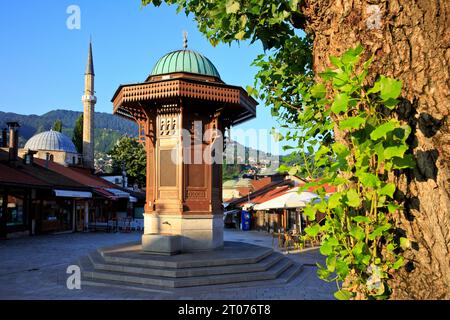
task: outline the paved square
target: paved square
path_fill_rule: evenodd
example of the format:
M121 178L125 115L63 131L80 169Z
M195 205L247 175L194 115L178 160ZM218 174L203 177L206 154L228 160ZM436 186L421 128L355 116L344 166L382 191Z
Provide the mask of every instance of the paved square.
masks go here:
M235 300L320 299L333 299L335 283L327 283L317 278L314 265L316 261L323 262L323 257L315 250L302 253L289 254L290 258L305 265L304 269L297 277L287 284L283 285L268 285L248 286L248 284L227 286L213 286L194 288L181 288L172 290L141 288L132 289L124 285L117 284L111 287L84 285L81 290L69 290L66 286L67 276L66 271L68 266L76 263L77 259L100 247L141 240L141 233L137 232L129 233L98 233L81 233L32 237L2 241L0 243L0 299L156 299L168 299L172 300L183 299L207 300L212 299L224 300L229 299ZM245 232L225 229L225 240L244 242L269 247L277 245L267 233L253 231Z

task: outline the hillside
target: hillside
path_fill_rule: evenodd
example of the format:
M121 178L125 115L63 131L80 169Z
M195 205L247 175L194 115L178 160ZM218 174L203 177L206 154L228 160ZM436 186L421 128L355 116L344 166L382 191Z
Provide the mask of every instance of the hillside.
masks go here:
M23 115L10 112L4 112L0 111L0 127L4 127L6 122L13 121L19 122L21 126L20 131L20 145L23 146L25 142L35 134L51 129L55 121L59 119L63 124L63 133L71 137L74 125L76 120L82 113L68 110L54 110L42 115ZM97 152L108 152L113 145L122 135L137 136L137 125L132 122L111 114L95 112L95 147Z

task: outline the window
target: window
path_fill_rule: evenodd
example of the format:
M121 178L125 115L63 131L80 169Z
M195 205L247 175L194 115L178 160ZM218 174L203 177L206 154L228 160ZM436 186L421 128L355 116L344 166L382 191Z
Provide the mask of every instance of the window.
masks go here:
M24 225L24 209L23 211L24 202L23 198L21 198L13 196L8 196L7 211L7 226L17 226Z

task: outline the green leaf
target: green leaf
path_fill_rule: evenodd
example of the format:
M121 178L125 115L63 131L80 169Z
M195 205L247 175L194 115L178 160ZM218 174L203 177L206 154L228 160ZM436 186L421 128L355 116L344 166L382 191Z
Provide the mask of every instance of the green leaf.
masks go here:
M416 163L415 162L412 155L408 154L406 155L404 155L403 158L394 157L392 160L393 164L393 168L396 169L414 168Z
M318 74L323 78L321 79L323 79L327 81L330 80L338 74L334 71L328 68L323 72Z
M317 270L317 274L319 278L323 280L328 281L328 277L331 275L331 271L330 273L327 269L324 269L324 268L320 266L321 267Z
M359 116L355 116L357 117L350 117L344 120L343 120L339 123L339 127L341 130L352 129L358 129L360 128L362 124L364 124L366 120L363 118Z
M378 193L381 197L381 195L386 195L390 197L391 198L393 198L393 195L396 189L396 187L394 183L387 183L380 189Z
M333 272L335 271L336 263L336 256L334 255L330 255L326 260L327 270L331 272Z
M347 276L349 272L349 268L346 262L339 259L339 260L336 261L336 273L343 279Z
M343 64L339 58L335 56L329 56L330 62L335 66L339 68L342 68L343 66Z
M329 209L333 209L337 207L342 205L341 198L341 194L337 192L336 192L329 197L328 202L328 207Z
M315 84L311 89L311 93L313 97L318 98L324 98L326 95L326 88L324 84L320 83L321 84Z
M364 216L355 216L357 217L352 217L352 221L353 220L358 223L364 222L366 223L370 223L371 220L368 217Z
M241 40L245 37L246 33L245 31L241 31L237 33L236 33L235 37L237 40Z
M307 234L312 237L316 237L320 230L320 226L317 224L315 224L306 228L305 229L306 234Z
M316 217L316 209L312 207L305 207L304 209L304 213L306 217L307 217L309 221L314 221Z
M363 255L362 259L361 260L362 263L366 265L369 265L371 259L371 255Z
M386 138L387 133L388 133L394 130L398 125L398 121L394 119L391 119L390 121L381 125L373 131L371 132L370 137L374 141L379 139L382 137Z
M380 81L379 80L375 82L374 86L367 91L367 95L371 94L372 93L376 93L380 91L381 89Z
M297 169L300 169L296 166L294 166L290 168L288 172L290 176L295 176L299 170Z
M358 194L355 189L351 189L346 193L347 199L346 203L350 206L355 208L360 206L361 204L361 199L360 199Z
M339 88L340 91L342 91L342 87L348 84L349 80L349 73L348 73L341 69L338 69L335 75L332 79L332 80L334 87Z
M365 237L365 233L363 229L362 228L358 226L354 226L350 231L349 234L353 237L358 240L363 240Z
M398 105L399 101L400 100L394 99L389 99L386 101L384 101L384 105L389 109L392 110Z
M391 243L387 245L387 250L391 252L395 250L395 246Z
M381 76L380 81L380 96L383 101L387 101L390 99L396 99L400 96L402 88L402 82L399 80L383 76Z
M292 11L296 11L298 10L298 6L299 0L290 0L290 7Z
M401 207L392 203L389 203L388 205L388 209L389 213L395 213L395 211L399 208Z
M358 62L359 58L359 56L364 50L364 48L360 45L359 44L356 48L347 50L342 56L341 60L344 65L353 65Z
M321 245L320 250L321 254L327 256L333 251L333 249L331 245L327 242L326 241Z
M350 292L345 290L340 290L334 293L334 297L339 300L348 300L352 298L353 296L354 295Z
M331 107L331 111L335 113L336 114L338 114L342 112L346 112L348 107L349 99L348 95L345 93L340 93L335 96L334 101Z
M327 242L332 246L338 246L339 244L338 240L336 238L332 237L331 237L327 239Z
M365 247L366 246L364 242L360 241L353 247L352 252L355 256L359 256L359 259L361 259L360 255L362 254L363 250Z
M361 173L357 175L359 179L360 182L366 187L370 187L375 188L380 184L380 180L379 179L376 175L369 173Z
M240 3L238 1L232 0L228 0L226 4L226 13L229 14L234 14L238 12L240 8Z
M343 158L344 158L350 154L348 147L341 143L337 142L332 145L333 152L334 151L338 157Z
M404 250L405 250L411 247L410 241L409 239L402 237L400 239L400 247Z
M393 269L397 270L398 269L404 265L404 259L403 257L399 257L399 258L393 265Z
M369 234L369 240L373 240L378 237L382 235L383 233L391 228L391 226L390 224L386 224L381 226L380 226L373 231L373 232Z
M384 155L385 159L390 159L394 157L397 157L402 158L404 154L408 149L408 146L406 145L402 145L398 146L395 146L387 147L384 152Z

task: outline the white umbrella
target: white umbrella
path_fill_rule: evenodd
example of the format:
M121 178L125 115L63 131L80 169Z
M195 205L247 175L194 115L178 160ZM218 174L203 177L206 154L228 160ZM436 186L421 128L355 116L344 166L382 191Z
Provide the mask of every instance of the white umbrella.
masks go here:
M307 203L309 203L315 199L319 197L318 195L313 193L307 192L298 193L298 188L295 188L280 196L254 206L254 210L265 210L287 208L298 208L305 207Z

